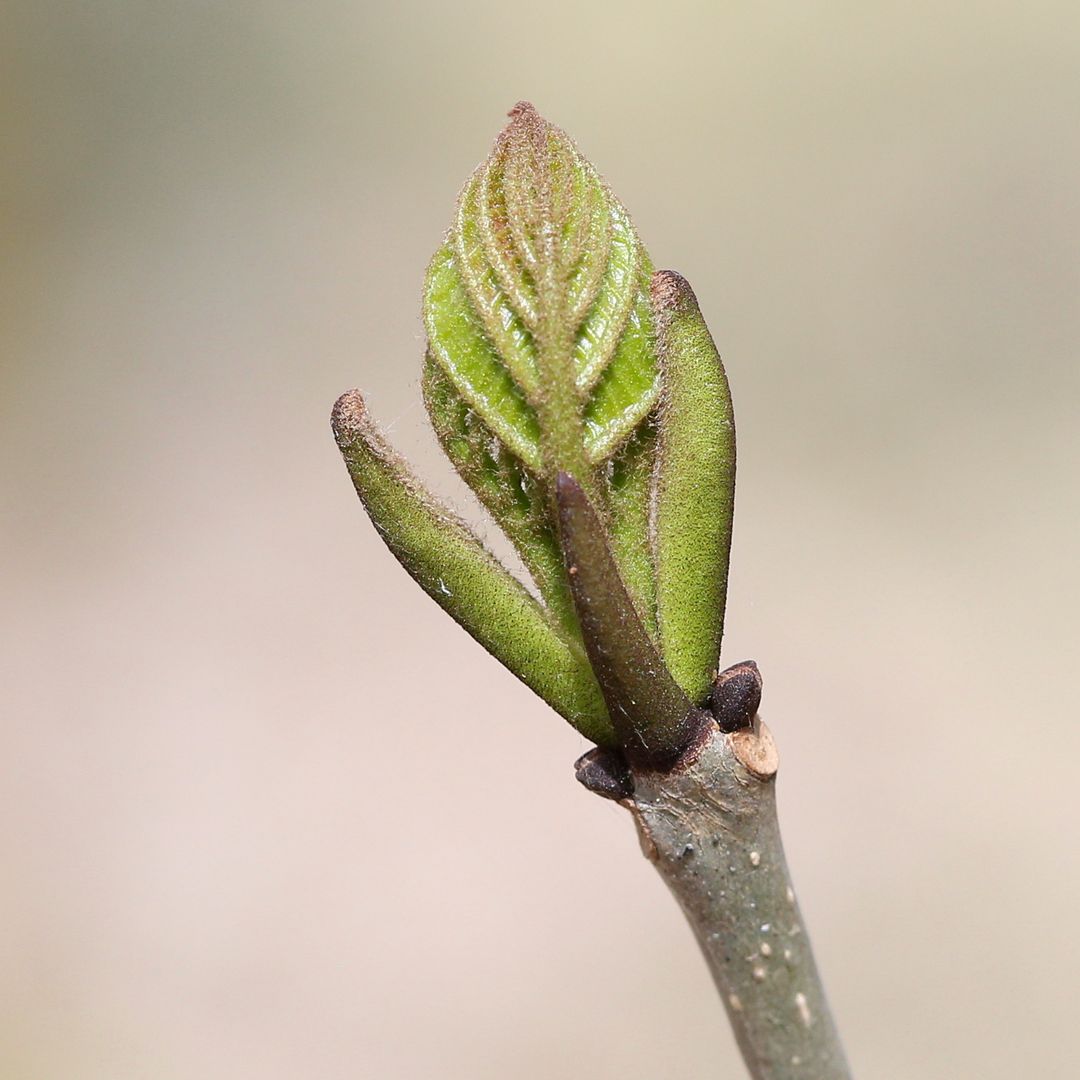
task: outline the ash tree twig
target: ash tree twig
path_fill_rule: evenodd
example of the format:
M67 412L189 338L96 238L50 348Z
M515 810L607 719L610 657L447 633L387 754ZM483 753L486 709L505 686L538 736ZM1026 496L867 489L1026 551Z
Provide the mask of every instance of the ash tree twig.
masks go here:
M690 285L674 271L655 271L626 211L570 139L525 103L516 105L490 156L466 182L451 229L430 265L423 299L428 343L423 379L425 405L443 450L520 554L536 593L491 555L470 528L427 491L377 431L357 390L343 395L333 410L332 426L358 495L387 545L409 573L461 626L597 746L577 762L577 777L588 789L629 809L646 855L670 886L701 946L754 1080L849 1080L848 1071L784 862L774 796L777 756L772 737L758 715L762 677L751 661L717 672L723 627L734 496L735 431L727 377Z

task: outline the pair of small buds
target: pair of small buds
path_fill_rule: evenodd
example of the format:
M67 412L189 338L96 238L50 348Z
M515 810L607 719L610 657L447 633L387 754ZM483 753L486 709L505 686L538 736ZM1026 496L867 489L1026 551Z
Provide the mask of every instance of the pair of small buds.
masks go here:
M715 719L721 731L731 733L752 728L759 708L762 694L762 678L756 662L750 660L731 666L717 675L705 706ZM597 794L617 801L631 797L634 790L633 777L624 757L619 751L596 747L575 762L576 778L587 788Z

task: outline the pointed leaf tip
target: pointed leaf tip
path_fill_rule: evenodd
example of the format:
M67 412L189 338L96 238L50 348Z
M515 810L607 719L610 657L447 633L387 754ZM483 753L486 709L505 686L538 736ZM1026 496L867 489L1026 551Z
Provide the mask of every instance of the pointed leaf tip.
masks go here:
M525 117L533 117L540 119L538 111L530 101L522 99L517 102L507 113L508 117L512 118Z

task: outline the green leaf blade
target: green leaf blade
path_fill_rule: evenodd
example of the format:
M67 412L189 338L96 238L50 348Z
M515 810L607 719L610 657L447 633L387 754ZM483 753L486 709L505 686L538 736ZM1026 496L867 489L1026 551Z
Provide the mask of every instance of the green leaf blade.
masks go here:
M593 469L610 458L655 405L658 395L658 366L647 286L651 265L628 214L570 139L527 105L518 104L488 160L477 169L464 188L448 241L432 262L423 304L430 350L467 403L501 441L550 486L558 469L568 468L591 490Z
M550 515L547 493L541 484L487 429L459 395L441 367L429 354L424 368L423 389L425 405L440 444L462 478L499 525L516 549L546 604L568 634L576 637L578 630L561 552Z
M424 312L430 350L461 395L499 438L531 468L538 472L542 465L541 438L537 417L524 392L485 335L482 324L475 314L451 244L446 244L437 253L430 266L424 297Z
M723 629L734 503L735 465L735 429L730 393L724 367L690 285L674 271L660 271L653 276L651 291L657 320L664 389L660 415L660 449L657 464L655 527L658 620L663 657L677 682L695 703L705 699L716 671Z
M614 196L590 170L586 174L595 186L598 206L596 216L604 222L603 247L589 255L604 273L593 288L581 290L581 296L572 296L571 319L578 328L575 349L576 385L583 394L591 390L613 358L631 312L642 293L642 263L647 259L628 214Z
M562 635L547 612L509 572L491 556L472 532L433 498L387 444L370 419L360 393L352 390L337 401L332 417L332 428L357 492L381 537L404 568L433 599L483 646L560 713L586 737L601 745L612 745L615 739L601 693L581 644Z
M610 459L656 405L660 395L660 380L655 347L655 333L650 305L646 292L642 289L638 295L626 323L614 357L601 376L584 411L586 455L591 463L600 464Z

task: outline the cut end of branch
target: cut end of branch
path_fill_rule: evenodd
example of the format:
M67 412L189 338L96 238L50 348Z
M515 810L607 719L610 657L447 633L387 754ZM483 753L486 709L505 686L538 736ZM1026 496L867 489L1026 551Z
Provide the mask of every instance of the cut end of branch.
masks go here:
M769 729L763 722L759 722L756 726L737 731L727 736L730 740L733 753L742 765L756 778L763 781L773 780L778 770L779 758L777 747Z

